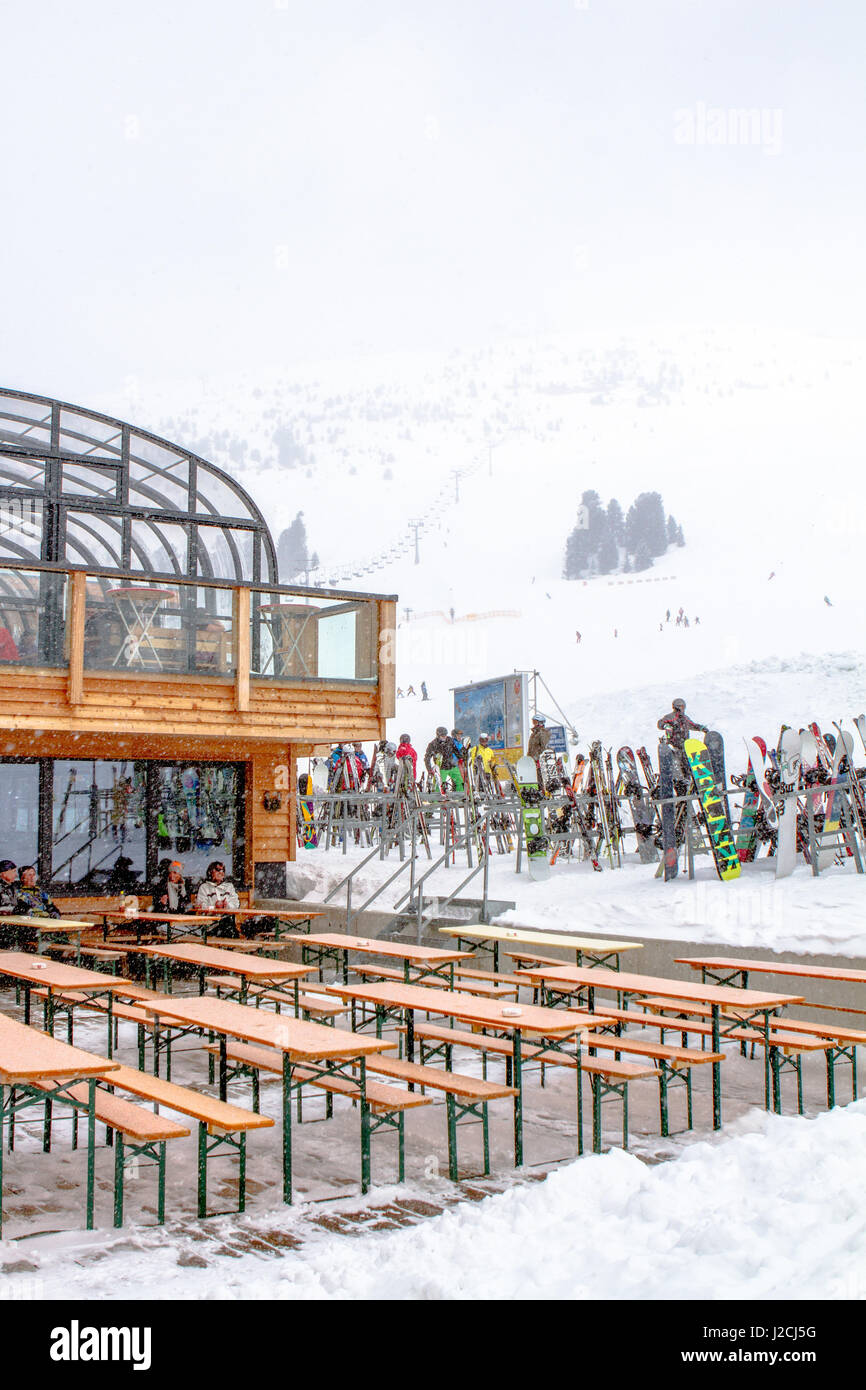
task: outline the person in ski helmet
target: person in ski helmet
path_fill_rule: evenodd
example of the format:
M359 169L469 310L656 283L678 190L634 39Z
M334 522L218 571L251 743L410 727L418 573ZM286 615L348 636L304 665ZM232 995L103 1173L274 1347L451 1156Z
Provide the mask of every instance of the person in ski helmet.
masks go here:
M528 745L527 754L537 761L541 754L547 747L550 740L550 732L546 727L546 719L542 716L537 715L532 718L532 726Z
M412 766L412 781L414 784L417 780L417 754L411 743L411 735L407 733L400 734L400 741L396 751L396 755L397 759L410 758Z
M692 721L686 713L686 703L683 698L673 699L671 712L661 717L657 724L658 729L665 733L668 741L679 753L683 752L684 743L692 731L707 732L707 726Z
M427 771L432 777L432 766L434 759L438 762L442 780L450 780L457 791L462 794L464 788L463 779L459 765L459 751L454 739L449 736L445 726L438 726L434 739L430 741L425 751L424 762Z
M470 751L470 764L476 772L483 772L495 776L496 760L496 755L489 743L489 736L485 731L478 735L478 742Z

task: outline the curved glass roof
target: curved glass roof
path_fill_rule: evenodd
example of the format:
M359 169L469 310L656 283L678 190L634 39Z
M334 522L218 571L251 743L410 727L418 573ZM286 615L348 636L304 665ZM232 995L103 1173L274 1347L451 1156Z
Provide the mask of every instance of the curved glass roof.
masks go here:
M247 493L226 473L185 449L116 419L45 397L0 389L0 559L35 560L169 578L219 579L243 584L276 583L277 569L274 545L264 518Z

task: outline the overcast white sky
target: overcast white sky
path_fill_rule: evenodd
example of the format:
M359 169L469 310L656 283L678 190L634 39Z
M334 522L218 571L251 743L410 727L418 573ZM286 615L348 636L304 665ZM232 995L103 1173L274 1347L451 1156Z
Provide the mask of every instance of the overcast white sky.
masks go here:
M864 307L864 4L858 0L510 0L152 0L136 6L125 0L1 0L3 79L0 89L2 312L0 383L77 401L105 400L130 376L146 380L382 350L435 348L551 329L671 321L772 323L841 335L861 333ZM746 143L719 145L717 112L745 108L764 112L763 127Z

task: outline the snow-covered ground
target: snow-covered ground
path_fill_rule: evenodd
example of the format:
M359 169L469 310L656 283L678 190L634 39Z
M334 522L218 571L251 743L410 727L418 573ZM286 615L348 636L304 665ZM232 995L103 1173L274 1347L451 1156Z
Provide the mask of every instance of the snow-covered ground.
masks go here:
M799 1299L832 1300L866 1298L866 1215L862 1199L866 1101L808 1119L789 1119L752 1111L719 1138L691 1145L670 1162L649 1166L621 1150L588 1157L551 1173L544 1182L517 1186L478 1203L465 1202L412 1228L350 1238L309 1231L304 1245L266 1263L254 1252L190 1263L196 1245L181 1238L174 1243L134 1231L134 1240L105 1236L64 1237L18 1248L28 1268L7 1276L10 1298L18 1283L45 1298L236 1299L461 1300L494 1299ZM269 1229L289 1234L300 1229L309 1213L301 1208L274 1214ZM249 1218L222 1219L221 1231L256 1230ZM378 1190L378 1203L398 1195L398 1189ZM105 1248L101 1260L88 1261L98 1244Z
M655 879L655 866L640 865L636 854L628 853L620 869L610 869L605 858L601 874L593 871L590 864L557 860L546 883L533 882L524 866L520 876L515 872L516 854L490 857L489 897L516 903L513 909L494 919L498 924L611 937L634 937L759 947L779 952L866 957L866 877L856 874L852 862L825 870L816 878L802 861L791 877L776 881L772 859L744 865L739 879L722 883L707 858L696 858L696 877L690 882L684 873L672 884ZM344 857L338 850L301 852L289 878L303 901L320 904L369 851L351 845ZM374 858L353 879L352 902L357 909L398 866L394 853L384 861ZM458 858L456 864L438 869L425 883L426 896L446 898L469 871L465 859ZM378 896L373 910L391 910L408 887L408 872ZM482 894L478 876L469 883L461 896L478 898ZM335 895L331 906L345 907L345 891Z

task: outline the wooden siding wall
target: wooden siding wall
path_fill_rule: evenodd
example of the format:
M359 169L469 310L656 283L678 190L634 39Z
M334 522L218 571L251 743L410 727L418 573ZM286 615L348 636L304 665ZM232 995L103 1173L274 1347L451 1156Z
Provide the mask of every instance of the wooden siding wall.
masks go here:
M68 672L0 668L0 740L4 731L55 731L91 735L113 729L131 734L168 734L228 739L237 745L247 740L329 742L344 738L374 740L380 736L379 688L360 689L347 684L313 682L290 686L251 682L248 710L237 710L234 680L178 676L84 674L80 703L68 703Z
M258 749L252 760L252 775L248 798L248 819L254 852L251 857L254 863L269 862L284 862L290 858L289 822L290 818L291 786L287 787L288 777L288 748L284 746L278 748ZM264 809L264 795L276 795L281 802L278 811L270 812Z

